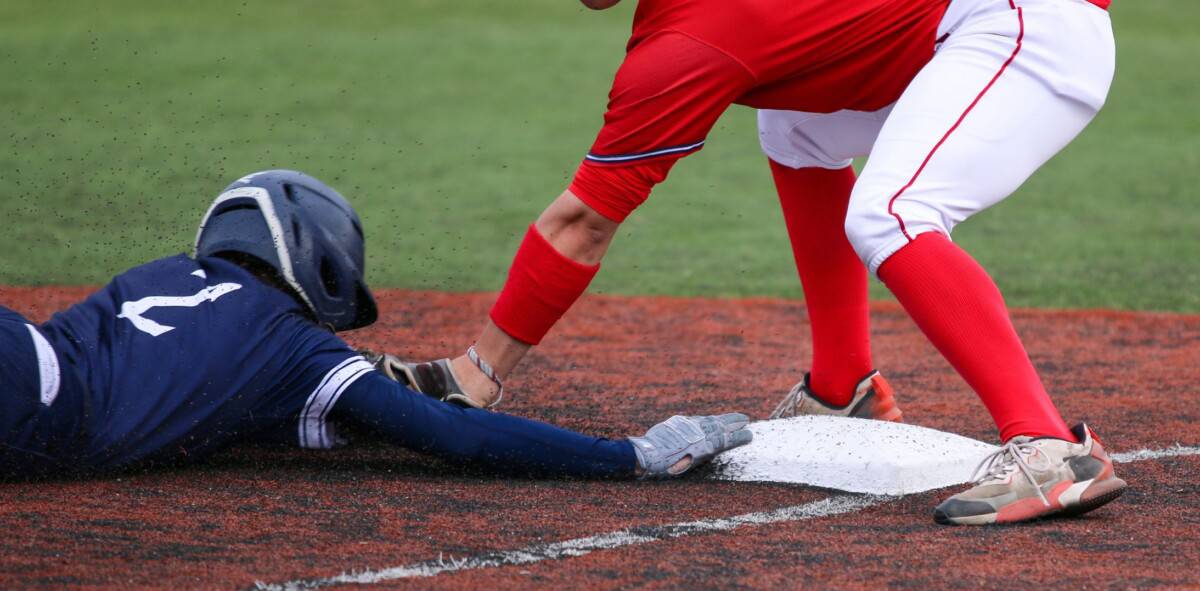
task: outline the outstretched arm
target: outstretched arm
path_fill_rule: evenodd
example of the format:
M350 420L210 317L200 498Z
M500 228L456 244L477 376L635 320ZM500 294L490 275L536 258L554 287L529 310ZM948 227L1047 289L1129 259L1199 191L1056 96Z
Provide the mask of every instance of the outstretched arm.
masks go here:
M590 437L546 424L510 415L448 404L412 391L374 372L353 384L339 399L334 409L336 414L373 430L398 445L417 451L431 453L457 462L481 464L508 470L589 478L625 478L634 476L637 464L636 455L629 441Z
M588 436L540 422L500 413L451 405L410 390L378 373L373 372L352 384L338 400L333 410L335 416L372 429L396 444L417 451L431 453L458 462L480 464L513 471L587 478L631 478L637 476L675 476L703 463L722 451L748 443L751 435L744 428L747 419L742 415L725 415L721 417L675 417L651 429L644 437L616 440Z
M536 346L589 286L621 222L647 199L655 185L664 181L677 160L700 149L714 123L729 106L757 83L757 78L735 57L682 33L667 31L635 40L614 79L604 125L569 186L530 226L513 259L506 282L474 347L475 357L487 364L488 372L467 353L449 361L461 389L446 394L458 394L473 406L482 407L494 403L501 394L503 383L532 345ZM589 7L603 8L615 3L610 0L584 0Z

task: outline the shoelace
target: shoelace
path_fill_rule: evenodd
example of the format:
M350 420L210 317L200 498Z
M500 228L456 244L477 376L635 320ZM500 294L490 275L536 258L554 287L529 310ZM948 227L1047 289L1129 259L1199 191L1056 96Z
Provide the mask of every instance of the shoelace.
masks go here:
M800 382L794 386L771 414L769 415L769 419L775 419L782 418L787 415L794 415L801 396L804 382Z
M972 479L975 483L981 483L988 480L1005 476L1012 472L1014 464L1033 486L1042 502L1047 506L1051 504L1032 474L1032 470L1025 461L1023 452L1036 453L1039 449L1031 442L1024 442L1010 441L995 452L990 454L981 461L973 474Z

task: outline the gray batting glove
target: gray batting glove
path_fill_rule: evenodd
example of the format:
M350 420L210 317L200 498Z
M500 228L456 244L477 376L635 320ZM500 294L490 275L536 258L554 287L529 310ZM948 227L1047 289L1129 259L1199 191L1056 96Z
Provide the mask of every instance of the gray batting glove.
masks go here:
M636 452L638 464L638 475L643 478L666 478L678 476L697 466L704 464L722 452L748 444L752 439L752 433L746 428L750 418L740 412L715 416L674 416L652 427L644 436L628 438Z

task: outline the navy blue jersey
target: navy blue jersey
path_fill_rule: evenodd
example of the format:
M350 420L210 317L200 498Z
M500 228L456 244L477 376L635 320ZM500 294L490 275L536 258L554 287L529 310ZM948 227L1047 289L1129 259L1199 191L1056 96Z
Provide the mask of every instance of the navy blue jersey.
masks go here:
M336 336L306 318L303 308L285 293L266 284L235 264L218 258L193 259L180 254L131 269L78 305L57 314L39 328L56 351L67 382L81 384L83 425L76 466L89 469L104 469L146 462L173 462L196 459L235 439L267 434L313 448L330 448L336 438L327 420L338 395L373 368Z

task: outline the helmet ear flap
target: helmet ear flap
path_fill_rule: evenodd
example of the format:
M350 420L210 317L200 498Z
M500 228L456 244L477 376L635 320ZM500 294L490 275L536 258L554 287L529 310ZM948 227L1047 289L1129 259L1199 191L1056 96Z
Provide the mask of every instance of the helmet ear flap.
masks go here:
M356 282L355 287L356 314L353 324L353 328L361 328L375 323L378 318L378 311L376 302L372 294L363 282Z

